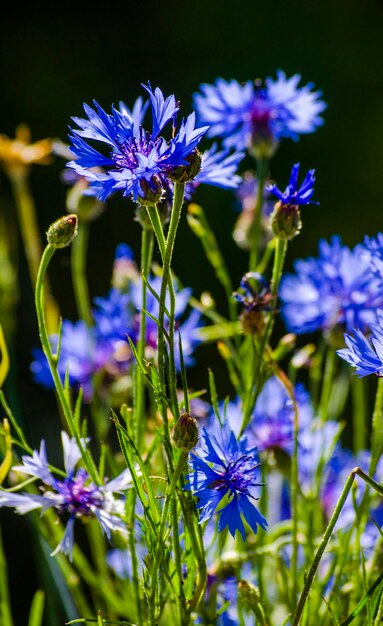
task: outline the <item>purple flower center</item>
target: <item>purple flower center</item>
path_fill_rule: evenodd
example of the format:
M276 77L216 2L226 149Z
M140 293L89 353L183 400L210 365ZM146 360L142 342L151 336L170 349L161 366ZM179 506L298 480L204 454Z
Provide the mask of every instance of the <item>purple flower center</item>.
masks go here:
M126 141L120 145L121 154L114 153L111 155L118 169L128 169L132 171L139 167L139 161L136 154L140 154L146 157L148 157L155 148L159 148L163 140L159 137L153 143L150 133L146 131L141 126L140 131L140 137L131 137Z
M89 477L86 471L80 469L76 475L71 475L62 482L57 482L56 486L57 490L63 497L64 501L59 508L61 512L65 512L71 515L81 515L83 516L92 515L92 507L101 508L103 501L103 497L98 487L91 483L85 485Z
M253 464L253 460L251 456L243 455L236 460L230 461L222 475L221 479L217 479L214 483L214 485L210 485L210 488L224 489L234 494L239 492L243 494L249 495L248 487L260 486L260 483L254 482L254 470L260 466L260 463Z

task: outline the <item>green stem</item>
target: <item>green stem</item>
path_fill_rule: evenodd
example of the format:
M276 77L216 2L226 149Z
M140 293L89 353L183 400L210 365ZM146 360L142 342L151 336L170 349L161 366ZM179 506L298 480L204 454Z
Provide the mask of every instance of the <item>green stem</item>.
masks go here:
M317 571L320 562L326 547L330 539L336 524L352 486L356 475L363 479L368 484L374 488L380 495L383 495L383 487L376 482L367 474L357 467L351 471L334 510L326 529L321 542L314 557L309 570L305 578L305 582L292 622L292 626L299 626L310 589Z
M57 370L57 360L53 355L45 321L44 298L44 279L46 271L50 261L55 253L55 249L52 245L48 244L45 249L42 257L36 281L35 300L36 311L38 320L39 335L43 351L46 357L54 383L56 391L68 429L72 437L74 437L81 453L85 465L89 474L94 481L99 484L97 469L89 452L83 444L82 440L76 427L74 417L61 380Z
M12 175L10 178L14 195L18 218L19 226L23 243L33 290L35 288L42 254L42 244L36 214L36 208L29 188L27 176L23 175ZM49 331L57 321L58 316L57 305L52 297L47 277L45 277L45 282L47 293L46 305Z
M327 347L324 371L321 391L320 402L319 410L322 421L325 422L328 418L328 407L332 389L334 376L335 362L335 351L331 347Z
M262 368L264 355L272 333L275 316L272 311L268 317L264 333L259 343L257 363L254 369L253 384L251 385L244 404L244 412L241 433L248 424L255 405L256 400L262 388L261 379ZM284 262L287 250L288 240L279 238L275 238L275 247L271 286L272 295L277 299L280 280L282 275ZM247 368L247 360L243 365Z
M383 451L383 379L379 377L378 381L375 401L372 419L371 448L371 457L369 471L370 476L374 474L378 462Z
M258 181L257 197L254 212L254 219L250 233L251 246L249 262L249 271L254 271L256 267L259 253L261 235L262 233L262 211L264 199L263 197L265 184L268 176L269 162L267 159L258 159L256 169Z
M132 561L132 581L134 592L137 617L137 626L141 626L143 613L141 603L139 573L139 566L136 549L135 526L136 519L135 508L137 495L132 489L130 496L132 501L130 511L130 521L129 544Z
M351 380L352 406L353 412L353 445L355 454L366 449L367 429L367 400L365 383L366 385L366 380L352 375Z
M167 519L169 512L169 507L173 498L179 478L180 478L188 456L188 452L182 451L173 472L170 483L168 487L164 505L162 512L159 530L157 538L157 550L154 556L152 569L151 570L151 583L150 610L151 618L149 623L155 625L158 613L157 599L158 595L158 586L159 582L158 577L158 572L164 553L164 537Z
M170 222L165 245L165 253L163 259L163 269L160 295L159 308L158 353L158 366L163 395L165 396L166 365L165 364L165 339L163 331L165 319L166 297L168 283L170 296L169 327L170 347L169 345L170 361L170 367L171 377L169 381L169 389L172 400L173 410L177 419L179 413L176 389L176 374L174 360L174 322L175 300L174 288L171 276L171 264L175 239L182 209L185 185L181 183L175 183L173 201ZM165 439L168 443L170 439L167 412L163 402L162 416L164 423L164 429Z
M0 622L5 626L13 626L13 622L11 608L9 592L7 569L7 565L3 547L3 544L1 534L0 535Z
M146 314L145 314L147 299L147 287L144 278L148 279L151 264L153 249L153 232L143 227L142 232L141 261L141 273L142 309L140 319L140 332L137 350L140 362L143 362L145 357L146 335ZM135 438L136 444L139 446L142 437L145 424L145 376L141 370L137 365L135 375L135 405L134 410Z
M89 233L89 224L85 221L79 219L77 235L73 240L71 252L72 280L78 314L83 321L89 326L93 325L93 320L91 304L88 287L86 269L86 261Z
M298 405L295 397L294 388L291 382L287 377L282 370L278 370L276 375L284 386L293 404L294 417L293 418L293 452L291 460L291 501L292 533L292 556L291 560L292 582L293 590L292 594L293 600L293 606L295 606L297 595L298 561L298 502L299 482L298 459L298 444L299 422Z

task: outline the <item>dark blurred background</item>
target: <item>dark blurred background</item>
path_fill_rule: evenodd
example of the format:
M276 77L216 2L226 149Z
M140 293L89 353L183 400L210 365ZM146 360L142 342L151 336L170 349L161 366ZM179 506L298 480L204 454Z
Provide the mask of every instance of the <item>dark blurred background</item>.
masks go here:
M303 232L291 244L287 258L288 269L297 256L316 255L318 239L338 232L350 246L383 229L383 37L383 5L381 0L296 1L274 0L189 2L149 1L140 4L129 2L104 5L57 5L52 13L36 6L9 8L9 16L2 20L0 43L0 132L13 138L16 126L22 122L30 126L33 141L52 136L66 141L71 115L82 116L82 104L95 99L107 110L121 99L130 105L142 91L140 84L148 81L181 100L183 114L191 112L192 94L202 82L212 82L217 76L241 81L271 75L280 67L289 76L300 72L303 85L311 80L329 105L324 113L325 125L312 135L303 136L299 142L284 141L272 163L271 175L284 187L292 164L299 161L304 170L314 167L317 173L316 197L321 205L303 207ZM10 402L24 423L33 446L44 436L57 441L58 422L55 402L51 395L32 384L29 369L32 347L39 343L32 294L22 248L18 249L20 295L17 310L17 335L12 348L13 366ZM104 294L108 290L115 245L125 240L139 253L140 228L133 220L134 206L120 197L113 197L103 215L92 224L88 264L91 296ZM36 585L37 568L32 563L33 534L24 521L2 511L4 539L9 562L16 623L25 626L26 612ZM247 256L233 243L232 230L236 217L233 193L200 186L194 200L204 206L228 262L235 286L246 269ZM175 271L197 296L208 288L220 304L224 298L198 242L183 219L181 224L174 262ZM49 167L34 166L31 179L42 236L51 222L65 213L65 188L59 180L65 162L57 157ZM56 255L51 273L52 288L65 317L76 318L67 249ZM226 381L222 364L213 350L201 353L200 367L189 375L197 385L206 385L206 367L213 362L221 391ZM0 176L0 210L16 228L16 219L7 178Z

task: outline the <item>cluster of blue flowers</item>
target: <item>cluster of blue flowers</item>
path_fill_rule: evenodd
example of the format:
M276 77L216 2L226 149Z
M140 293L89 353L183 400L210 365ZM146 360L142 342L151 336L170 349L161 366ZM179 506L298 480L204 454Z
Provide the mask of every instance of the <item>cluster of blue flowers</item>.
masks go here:
M343 244L339 236L334 236L329 243L322 239L319 243L319 254L318 258L299 259L294 262L295 274L285 274L281 280L280 295L282 306L282 315L289 331L300 334L318 331L328 333L336 327L349 331L356 327L362 331L370 324L376 322L376 309L383 306L383 294L380 280L371 272L371 265L366 247L362 244L358 244L352 249Z
M103 378L106 386L110 385L112 381L129 374L133 359L133 355L128 338L136 345L139 339L142 302L142 281L131 250L126 244L120 244L116 250L113 279L113 286L106 297L95 297L93 311L94 325L90 327L81 320L73 323L68 320L63 320L60 352L58 362L58 371L63 381L68 372L70 385L77 389L82 388L85 400L91 401L94 391L93 377ZM193 352L200 342L198 331L201 325L201 314L195 310L185 316L192 289L183 288L177 291L177 305L175 313L177 328L175 361L179 368L180 364L179 335L181 337L184 363L186 367L194 364ZM155 321L158 317L159 309L158 301L152 291L148 291L145 310L147 311L145 355L148 360L155 360L157 348L157 326ZM53 381L45 355L41 349L37 347L34 351L34 358L31 367L36 382L48 388L53 388ZM154 293L160 293L161 277L149 277L149 284ZM58 336L54 334L51 338L52 347L55 351L58 346Z
M138 569L146 567L147 605L154 601L153 616L159 609L157 578L170 576L160 551L166 548L177 564L178 589L196 590L197 556L204 550L208 569L205 603L194 623L232 625L254 623L240 607L239 574L255 585L264 584L261 571L245 560L241 539L258 550L257 531L278 527L288 538L278 553L299 579L299 567L308 565L298 546L300 528L290 520L299 510L314 546L316 528L308 516L319 513L320 522L331 518L350 472L357 465L379 481L383 480L383 459L377 459L376 450L352 452L342 442L343 425L329 409L325 420L303 383L292 384L280 368L286 352L282 340L274 351L271 346L274 317L280 311L288 331L297 335L320 332L341 358L353 366L360 377L373 374L383 378L383 233L349 249L338 236L319 242L319 256L296 260L293 272L281 275L287 242L301 231L300 206L317 203L314 199L315 170L309 169L299 184L300 163L294 163L285 189L269 179L269 162L282 139L298 140L300 135L313 132L323 123L321 114L327 106L311 83L299 87L301 77L278 70L276 79L241 82L219 78L212 85L203 83L194 95L195 112L177 122L180 106L174 95L166 97L159 88L143 85L147 100L140 96L130 110L122 101L108 113L95 101L93 107L84 104L85 118L73 117L69 170L86 181L86 193L103 202L118 191L145 210L161 203L169 210L179 182L183 184L187 202L201 182L236 191L249 229L238 234L238 243L250 249L249 270L232 296L241 307L239 321L205 309L217 327L227 329L228 367L235 394L213 408L196 393L189 399L184 368L195 364L194 352L203 338L201 312L190 307L191 289L179 287L171 269L175 222L151 222L161 252L164 268L162 277L150 272L146 279L142 278L129 245L121 244L116 249L110 292L92 300L91 322L63 320L59 334L50 337L59 375L89 403L100 393L108 407L122 405L116 388L132 394L132 422L124 432L124 456L132 464L115 478L97 482L87 463L87 441L82 429L75 439L62 432L64 471L48 465L44 441L11 470L32 479L11 490L0 488L0 507L10 507L20 514L35 510L54 510L65 523L64 535L54 551L73 557L75 519L96 518L108 540L114 532L121 534L119 546L109 553L108 564L120 579L131 578L140 607ZM147 377L135 375L135 351L132 345L141 347L144 361L154 363L152 405L158 412L159 436L155 439L133 420L146 416ZM366 556L375 543L383 517L383 504L371 496L368 523L357 531ZM352 530L366 488L358 486L343 506L337 527ZM31 368L36 382L51 389L55 385L44 352L36 348ZM239 549L241 564L226 571L222 559L216 567L217 553L229 543ZM237 169L246 152L255 158L257 171L238 176ZM273 243L262 257L262 219L267 224ZM177 380L172 380L173 364L182 374L183 389L177 406ZM143 474L144 483L130 503L125 493ZM166 483L164 498L153 496L151 480ZM260 272L267 268L274 251L271 284ZM128 527L135 536L137 546L129 552ZM132 442L132 457L140 459L139 472L126 452ZM218 139L204 151L201 147L206 137ZM174 351L169 369L165 366L174 336ZM293 587L288 609L295 605L297 588ZM99 466L118 467L105 457ZM145 524L149 519L151 538L147 543ZM158 464L166 478L150 471ZM164 333L159 332L159 321L164 311ZM193 495L197 512L189 515ZM145 317L145 341L140 344ZM184 409L171 432L172 421ZM328 390L322 379L322 396ZM170 327L174 312L175 328Z
M139 204L153 204L172 196L173 182L179 168L190 166L200 142L209 126L195 128L195 113L190 114L180 125L177 132L175 128L179 105L173 94L166 98L158 87L153 92L150 86L144 86L150 98L145 104L142 98L138 98L131 111L122 101L118 109L113 106L111 114L106 113L98 103L94 103L95 109L85 104L84 108L87 118L72 118L80 129L72 129L70 150L76 158L67 165L89 182L89 192L94 194L104 202L113 192L120 191L125 196L130 197ZM200 166L194 172L186 191L189 196L200 183L206 183L226 188L236 187L241 181L236 172L239 162L244 156L243 152L218 151L217 146L214 145L202 155ZM152 131L146 131L142 125L150 102L152 117ZM173 127L171 138L167 141L161 134L169 123ZM97 150L89 142L101 142L105 148L105 155Z

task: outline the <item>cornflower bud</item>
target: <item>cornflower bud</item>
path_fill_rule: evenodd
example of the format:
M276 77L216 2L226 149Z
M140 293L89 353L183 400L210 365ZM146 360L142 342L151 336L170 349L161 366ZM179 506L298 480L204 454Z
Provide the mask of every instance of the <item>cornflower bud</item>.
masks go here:
M70 214L60 218L50 225L47 232L47 239L49 244L55 248L63 248L70 245L77 233L78 219L76 214Z
M168 174L168 178L174 182L185 183L192 181L198 174L201 168L202 156L200 152L196 148L192 153L187 156L185 160L188 162L188 165L181 165L169 170Z
M196 420L189 414L185 412L181 414L175 426L173 433L173 440L176 446L177 447L184 451L188 451L192 449L197 445L198 439L198 428Z
M301 213L298 205L288 204L284 204L280 201L278 201L275 206L270 218L272 232L277 238L290 240L298 235L302 227Z

